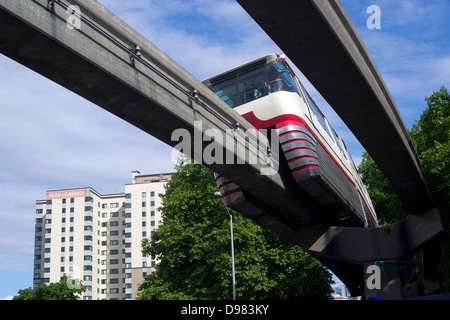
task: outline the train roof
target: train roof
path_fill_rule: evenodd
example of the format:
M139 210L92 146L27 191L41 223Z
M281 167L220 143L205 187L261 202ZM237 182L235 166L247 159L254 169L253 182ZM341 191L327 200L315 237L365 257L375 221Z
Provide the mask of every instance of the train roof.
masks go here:
M234 77L238 74L247 71L258 68L260 66L262 66L268 62L275 61L280 57L277 54L273 53L254 60L226 71L225 71L214 76L208 78L201 82L207 86L213 85Z

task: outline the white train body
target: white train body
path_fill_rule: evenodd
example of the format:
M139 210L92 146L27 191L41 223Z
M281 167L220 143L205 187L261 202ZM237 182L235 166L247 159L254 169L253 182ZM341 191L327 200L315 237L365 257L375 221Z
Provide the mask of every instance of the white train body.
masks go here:
M258 129L276 129L279 137L282 153L297 184L306 192L335 219L337 224L358 227L374 227L378 226L376 214L367 191L362 182L344 142L335 132L285 61L277 55L272 54L220 74L204 81L217 95ZM217 182L223 198L227 205L243 213L250 207L244 194L238 186L221 176L216 176Z

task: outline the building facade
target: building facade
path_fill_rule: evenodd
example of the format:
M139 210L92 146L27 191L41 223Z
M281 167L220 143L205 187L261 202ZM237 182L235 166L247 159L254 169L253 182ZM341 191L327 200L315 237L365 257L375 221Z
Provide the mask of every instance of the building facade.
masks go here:
M161 204L161 199L158 195L164 193L164 184L171 179L171 174L140 175L136 170L132 175L132 184L126 184L124 193L102 195L90 187L83 188L47 191L45 200L36 201L35 243L33 287L43 283L59 282L66 274L69 278L68 285L79 285L80 280L87 289L81 297L86 300L127 300L136 298L138 286L146 275L154 272L157 261L142 255L141 242L143 238L149 238L161 222L161 215L157 209Z

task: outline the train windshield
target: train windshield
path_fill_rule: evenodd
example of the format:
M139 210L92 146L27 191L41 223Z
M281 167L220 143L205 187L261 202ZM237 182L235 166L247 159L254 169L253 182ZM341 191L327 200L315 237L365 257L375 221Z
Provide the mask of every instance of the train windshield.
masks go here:
M296 86L295 86L291 76L285 66L282 62L277 62L266 66L266 81L270 92L285 91L298 92Z
M246 70L236 74L231 75L225 80L211 85L211 90L231 107L236 107L267 95L274 92L283 91L298 92L291 76L282 62L276 62L270 64L264 65L255 70L255 69L248 71Z

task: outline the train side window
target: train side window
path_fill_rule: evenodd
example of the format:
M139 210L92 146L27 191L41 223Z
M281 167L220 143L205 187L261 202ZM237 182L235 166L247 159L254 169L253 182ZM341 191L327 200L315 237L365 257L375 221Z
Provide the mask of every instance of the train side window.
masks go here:
M312 111L313 111L317 118L319 122L326 131L331 138L332 136L332 135L329 130L325 120L325 118L321 111L320 111L315 103L311 98L304 88L303 89L305 93L305 96Z
M337 145L342 152L345 158L347 158L346 154L345 153L341 144L342 139L339 137L333 128L331 128L335 140Z
M264 77L263 69L259 69L252 72L240 75L239 74L237 86L238 96L241 104L243 104L259 98L268 94L265 84Z
M236 84L236 79L234 78L224 82L214 85L211 89L214 93L224 101L231 107L236 107L238 104L238 100Z

